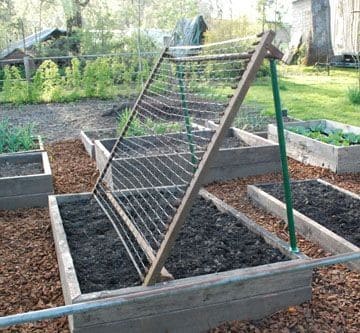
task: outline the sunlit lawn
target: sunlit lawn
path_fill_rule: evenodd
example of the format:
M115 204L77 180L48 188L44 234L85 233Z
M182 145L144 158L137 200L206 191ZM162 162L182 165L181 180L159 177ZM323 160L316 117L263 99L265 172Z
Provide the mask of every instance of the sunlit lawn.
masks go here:
M317 72L310 67L306 68L298 66L279 66L278 70L280 79L280 89L283 107L288 109L291 116L305 120L310 119L314 119L325 118L360 126L360 106L351 104L347 97L347 91L349 87L357 84L357 74L356 70L348 69L331 69L329 77L326 72ZM246 98L246 103L250 104L254 103L259 104L263 107L266 113L273 113L274 111L270 78L263 78L257 80L251 88Z

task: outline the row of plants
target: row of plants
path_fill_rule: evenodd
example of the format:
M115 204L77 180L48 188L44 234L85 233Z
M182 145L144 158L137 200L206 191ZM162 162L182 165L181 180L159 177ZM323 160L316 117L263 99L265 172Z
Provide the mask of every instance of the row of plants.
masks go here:
M316 126L312 126L308 128L301 126L291 127L287 128L288 130L298 134L306 136L319 141L337 146L348 146L360 144L360 135L355 134L350 132L348 133L344 133L343 130L339 129L332 130L328 128L324 125L318 125Z
M4 80L2 92L0 94L0 102L18 104L52 102L67 102L89 97L94 97L103 99L112 98L118 95L122 84L127 87L137 85L147 78L152 64L152 59L146 58L142 58L141 71L139 71L140 64L136 57L130 57L125 59L105 58L100 58L90 61L81 61L76 58L72 58L70 66L61 69L55 62L48 60L44 61L36 71L31 82L26 81L23 74L19 68L14 66L4 68Z
M126 134L127 137L150 135L154 134L159 135L167 133L174 133L183 131L184 125L178 122L155 121L150 118L146 118L143 122L138 118L134 118L130 124ZM127 109L119 116L118 121L117 131L119 135L127 123L129 119L131 114L131 110Z
M6 119L1 121L0 122L0 153L9 153L21 151L25 151L34 149L38 148L38 144L35 139L34 132L34 124L28 124L24 126L16 126L10 125L9 121Z

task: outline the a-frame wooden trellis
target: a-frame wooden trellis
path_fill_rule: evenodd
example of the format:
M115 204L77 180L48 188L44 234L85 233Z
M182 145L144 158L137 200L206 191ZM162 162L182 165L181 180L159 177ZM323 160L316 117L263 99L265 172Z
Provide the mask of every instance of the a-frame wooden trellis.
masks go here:
M166 49L162 53L132 110L128 120L112 151L106 167L101 174L93 192L95 197L113 224L143 280L144 285L150 285L159 280L159 276L171 276L163 266L174 244L176 238L203 183L206 174L222 142L236 115L265 57L280 58L282 54L272 44L274 34L271 30L259 36L254 50L247 52L239 52L236 46L227 47L224 54L225 43L215 51L199 53L200 47L185 49L186 52ZM225 64L221 73L232 73L227 77L218 79L234 86L234 80L237 87L227 105L219 103L209 103L204 105L216 104L221 111L215 110L219 120L219 126L216 131L208 132L205 137L191 129L189 112L194 111L194 115L200 112L209 112L196 108L197 99L189 103L184 83L187 78L183 71L185 64L194 63L200 68L200 64L210 62ZM125 138L127 134L140 118L143 123L149 124L145 116L150 113L151 119L160 119L165 114L169 115L169 109L174 110L172 114L185 122L183 135L166 134L152 137L142 136L138 139ZM167 95L158 93L165 90L164 84L153 85L160 76L171 82L175 77L180 87L179 100L174 98L170 89L166 89ZM171 154L149 154L146 147L159 145L166 143ZM174 142L187 142L190 151L178 151ZM103 184L110 171L115 179L111 186ZM243 61L235 70L228 68L237 61ZM132 157L129 149L135 151L140 148L141 152ZM159 220L160 224L152 223L152 216ZM169 65L163 72L164 61ZM180 106L171 108L173 102ZM193 80L202 80L197 75ZM146 202L146 198L151 198L150 203ZM160 181L161 177L167 181ZM176 189L175 193L170 187ZM176 75L170 76L175 71ZM157 231L159 235L154 236Z

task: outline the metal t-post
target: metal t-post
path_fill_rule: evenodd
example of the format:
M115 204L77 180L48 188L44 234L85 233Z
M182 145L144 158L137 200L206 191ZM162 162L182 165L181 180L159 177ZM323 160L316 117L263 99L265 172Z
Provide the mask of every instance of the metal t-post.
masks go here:
M183 64L182 66L181 64L176 66L177 75L179 83L179 87L180 91L182 107L184 115L186 131L189 144L189 146L191 154L191 161L194 166L194 170L196 169L195 164L196 166L197 160L194 148L193 138L191 124L185 93L185 88L183 79L184 75Z
M270 59L270 65L272 86L276 117L277 124L278 138L282 168L283 182L285 196L287 215L287 219L289 232L290 242L290 247L292 252L299 252L297 245L295 230L295 226L293 212L292 198L290 180L286 152L286 148L282 115L281 102L278 81L276 65L276 59Z

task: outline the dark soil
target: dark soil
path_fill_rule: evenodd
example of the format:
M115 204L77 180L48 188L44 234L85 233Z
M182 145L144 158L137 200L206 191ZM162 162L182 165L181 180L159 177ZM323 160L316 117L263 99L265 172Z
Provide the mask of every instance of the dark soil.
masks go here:
M315 180L309 180L311 181L293 182L292 187L294 208L300 212L356 245L360 247L360 201L333 188L325 185ZM280 200L284 201L284 193L282 183L264 185L258 186L263 190Z
M73 203L61 204L60 209L69 245L73 258L80 286L82 292L85 293L109 289L115 289L142 284L135 269L111 223L97 203L95 199L91 199Z
M175 278L181 278L267 264L287 260L289 259L278 250L271 247L260 237L252 233L232 216L219 212L212 203L199 198L195 203L185 224L165 265ZM135 270L111 224L95 201L85 200L74 203L62 204L60 208L67 237L74 261L81 289L84 293L137 285L141 282Z
M0 177L10 177L19 176L32 175L44 173L41 162L27 163L20 163L2 162L4 163L0 163Z
M124 153L131 155L138 153L139 154L168 154L176 152L189 152L189 144L185 142L187 138L183 138L177 141L170 139L165 136L157 138L155 137L150 140L148 139L145 141L140 139L132 138L129 140L123 141L123 144L120 145L119 154ZM249 145L239 138L231 136L225 138L221 144L220 148L230 148L245 147ZM193 142L197 145L194 151L202 151L205 149L205 145L209 143L210 137L209 135L209 140L203 140L195 137ZM112 149L113 146L107 150Z
M16 106L8 105L2 105L0 118L7 119L13 125L24 125L30 123L35 124L35 133L39 135L44 139L45 143L78 137L81 130L97 128L107 128L116 126L116 114L105 117L101 116L105 111L117 104L121 103L122 100L111 100L107 101L91 99L81 101L72 103L59 103L49 104L27 105Z
M92 133L87 133L87 135L91 141L100 140L119 137L118 136L118 133L116 128L109 128L111 129L106 129L95 131L94 129Z

